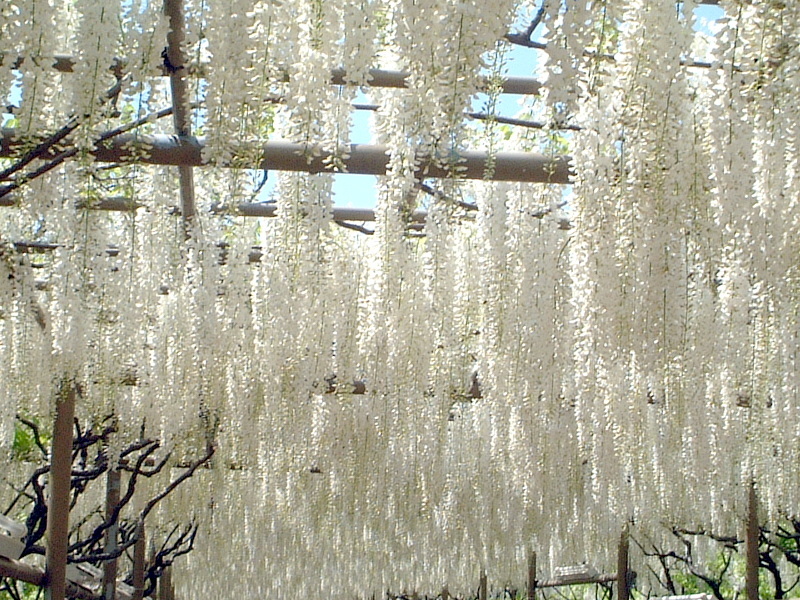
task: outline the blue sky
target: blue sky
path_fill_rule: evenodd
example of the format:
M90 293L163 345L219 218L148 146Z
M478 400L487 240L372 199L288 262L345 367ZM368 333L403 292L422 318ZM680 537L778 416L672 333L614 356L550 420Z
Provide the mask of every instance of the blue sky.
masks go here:
M334 185L334 203L341 206L364 207L371 207L375 206L377 178L373 176L341 174L336 174ZM536 71L545 54L540 50L525 48L513 45L506 55L505 71L508 76L535 76ZM358 110L353 115L352 143L373 143L371 127L372 111ZM695 10L698 20L695 28L708 31L708 23L723 16L722 8L711 5L702 5ZM497 104L497 113L504 116L515 116L520 110L521 96L503 94ZM258 196L266 200L274 189L277 177L273 174ZM478 95L473 104L473 110L481 111L487 99L485 95ZM20 100L18 89L12 91L9 101L13 104L18 104ZM355 101L359 103L370 103L370 97L362 92ZM3 115L4 124L11 115Z
M364 207L373 207L376 200L376 188L377 178L373 176L336 174L334 186L334 204L343 206ZM535 73L544 57L544 53L540 50L526 48L512 45L506 56L506 75L511 76L535 77ZM353 119L352 143L371 143L370 111L355 111ZM694 10L697 20L695 28L709 33L708 24L723 16L724 12L718 5L701 5ZM523 97L517 95L503 94L497 105L497 114L513 117L520 111L520 103ZM479 95L473 104L473 110L480 111L486 101L486 95ZM369 99L366 95L356 100L360 103L368 103Z

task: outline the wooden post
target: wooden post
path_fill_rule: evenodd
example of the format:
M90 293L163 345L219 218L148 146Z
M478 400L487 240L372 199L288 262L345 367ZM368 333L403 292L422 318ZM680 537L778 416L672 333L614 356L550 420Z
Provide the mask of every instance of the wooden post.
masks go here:
M46 600L64 600L66 591L66 573L69 527L69 503L70 497L74 415L77 394L74 382L63 380L56 406L56 412L53 432L49 481L46 558L46 583L45 596Z
M479 589L479 600L488 600L488 594L487 577L485 569L482 569L480 574Z
M746 570L745 579L746 596L747 600L759 600L759 565L760 561L759 550L759 535L760 531L758 519L758 504L754 481L751 480L748 487L747 515L745 537Z
M105 510L106 519L110 519L116 509L120 499L120 470L111 467L107 473L106 503ZM116 583L118 567L118 560L114 558L105 562L103 572L103 596L105 600L114 600L116 592ZM106 531L106 535L104 551L109 554L118 550L117 542L119 527L118 518Z
M442 590L441 594L442 600L450 600L449 590L447 585L445 585Z
M159 580L158 587L158 600L172 600L174 595L173 591L171 573L171 568L167 567Z
M629 600L630 591L629 586L628 563L629 565L629 536L627 526L621 534L618 549L617 577L618 595L618 600Z
M134 546L133 575L133 582L134 592L131 600L142 600L144 596L145 578L145 557L146 543L144 522L141 519L137 524L136 532L137 540Z
M531 552L528 561L528 581L527 600L535 600L536 590L537 560L536 552Z

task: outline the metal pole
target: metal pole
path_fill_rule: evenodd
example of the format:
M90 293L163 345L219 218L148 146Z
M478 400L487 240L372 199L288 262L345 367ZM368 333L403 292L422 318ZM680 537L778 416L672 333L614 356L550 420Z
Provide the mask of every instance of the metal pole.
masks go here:
M569 183L571 158L567 156L549 156L527 152L499 152L492 154L480 151L469 150L436 159L422 154L416 157L419 165L417 176L423 178L483 179L489 175L489 180L561 184ZM177 166L203 166L208 163L203 159L204 140L200 138L178 139L173 135L158 134L154 135L122 134L97 144L92 153L99 162L131 162ZM233 149L232 162L238 157L260 151L261 161L257 168L265 170L310 172L314 173L331 172L326 161L331 155L318 145L275 140L256 147L252 143L242 142ZM347 158L343 162L347 173L384 176L389 162L388 147L380 145L350 144ZM10 131L0 131L0 157L14 157L18 148L31 139L18 136ZM231 163L217 165L232 167Z

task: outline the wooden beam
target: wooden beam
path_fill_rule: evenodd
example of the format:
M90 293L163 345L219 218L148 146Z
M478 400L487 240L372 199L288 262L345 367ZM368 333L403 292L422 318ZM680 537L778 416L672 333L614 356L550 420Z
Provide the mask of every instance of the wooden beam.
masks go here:
M369 69L369 75L368 86L386 88L407 88L409 72L378 69ZM525 95L539 95L543 86L542 82L530 77L506 77L500 85L502 93ZM76 62L74 57L67 55L54 55L50 57L36 57L36 61L40 64L44 64L50 59L53 70L66 73L73 73ZM346 70L342 68L335 68L330 71L330 84L335 85L350 85L346 76ZM108 70L119 76L124 75L126 68L125 60L117 58L112 60ZM199 77L205 77L203 66L188 65L185 70L185 75ZM10 62L10 69L18 69L23 67L27 57L21 56ZM481 89L487 89L493 85L493 81L484 77L481 81ZM288 73L284 68L282 76L284 82L291 81ZM162 69L162 76L170 76L170 71L165 64ZM0 67L7 63L0 53ZM172 64L185 64L181 62Z
M391 71L376 69L369 69L369 87L398 88L407 88L409 73L401 71ZM500 84L501 93L525 95L539 95L543 87L542 83L535 79L527 77L505 77ZM348 85L345 77L347 72L343 69L333 69L331 73L331 83L335 85ZM481 89L488 89L493 83L487 78L481 78ZM285 76L285 81L289 81L289 77Z
M14 579L42 587L46 586L46 580L45 571L40 568L17 561L11 560L4 557L0 557L0 577L5 577ZM88 590L71 582L66 582L66 597L81 600L100 600L100 597Z
M421 154L417 158L417 177L422 178L449 178L540 183L567 184L570 180L570 158L566 156L551 157L536 153L518 152L498 152L494 154L474 150L463 152L435 161L429 156ZM155 135L149 136L126 134L111 138L98 145L93 152L99 162L134 162L174 166L202 166L209 164L203 159L204 139L177 140L173 135ZM254 169L319 173L330 171L326 162L332 155L318 146L284 141L270 141L258 147L262 159L247 166ZM347 173L384 176L389 162L388 147L379 145L351 144L347 152L349 156L343 162ZM0 157L14 157L17 148L26 141L9 130L3 130L0 136ZM252 156L255 149L254 144L240 143L238 156Z
M278 215L279 205L275 203L251 202L253 203L241 203L231 207L220 205L212 207L212 211L216 214L229 214L250 217L261 217L272 218ZM140 199L133 202L127 198L121 196L105 198L87 205L81 202L76 203L76 208L104 211L123 212L130 212L149 206ZM340 221L375 222L375 213L374 209L334 206L332 210L332 221ZM47 250L63 247L58 244L45 244L34 242L18 242L19 250L23 251L29 248ZM409 223L424 224L427 218L427 210L415 210L409 217ZM13 194L0 198L0 207L13 207L19 205L19 198ZM173 207L177 214L179 208Z
M616 581L618 577L616 573L612 574L603 574L592 577L588 577L583 579L570 579L567 581L557 578L550 580L538 581L536 585L537 589L589 584L595 584L610 583Z
M77 392L74 382L65 379L62 383L56 406L56 413L52 439L51 466L49 478L47 526L46 565L46 600L63 600L66 596L66 572L68 543L73 433L73 424Z
M488 600L488 588L487 575L485 569L481 569L479 583L479 589L478 600Z
M3 557L0 557L0 577L6 577L29 583L38 586L45 586L45 572L41 569L21 562Z
M335 206L332 209L332 221L339 221L375 222L375 213L374 209ZM237 205L232 212L241 216L256 217L277 217L279 206L277 203L242 203ZM409 217L409 222L423 224L427 218L427 211L421 210L415 210ZM219 207L219 212L223 213L227 212L226 207Z

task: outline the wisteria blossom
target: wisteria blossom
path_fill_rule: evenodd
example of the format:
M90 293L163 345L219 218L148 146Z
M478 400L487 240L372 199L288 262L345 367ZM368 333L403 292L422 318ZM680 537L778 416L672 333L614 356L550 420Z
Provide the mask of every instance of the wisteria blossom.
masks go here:
M152 512L154 529L190 515L201 525L194 551L175 564L178 597L352 598L397 593L468 595L484 569L496 588L524 589L528 556L537 551L540 572L587 561L607 571L615 570L615 541L625 528L657 540L674 525L740 532L750 482L754 482L765 521L796 514L800 499L800 271L800 191L798 155L800 3L720 1L725 16L710 29L697 23L694 2L599 1L361 0L186 1L182 65L170 64L165 46L169 24L158 2L13 0L0 5L0 80L5 120L0 173L62 126L73 128L33 166L72 148L70 159L6 192L19 173L0 178L0 457L9 481L22 473L12 451L17 413L50 423L61 381L79 384L78 415L91 422L116 417L120 439L158 438L176 470L197 449L215 447L214 460ZM536 15L536 57L547 77L533 111L545 128L529 138L499 121L481 129L464 120L487 85L490 56L498 56L494 77L502 77L506 39L523 15ZM140 121L131 140L172 131L170 77L187 81L185 104L205 165L192 170L197 209L182 226L179 170L138 160L108 165L92 156L108 132ZM355 107L365 93L373 105L372 140L384 148L389 167L378 179L374 229L336 224L333 173L344 169L351 147ZM460 152L486 149L570 154L571 184L507 182L464 180ZM324 153L326 164L308 173L278 172L262 162L262 145L275 140L302 144L307 165ZM372 68L404 72L405 87L371 88ZM244 217L236 206L256 201L275 217ZM447 174L434 182L425 173L434 166ZM102 211L113 199L129 210ZM51 67L68 55L70 69Z

